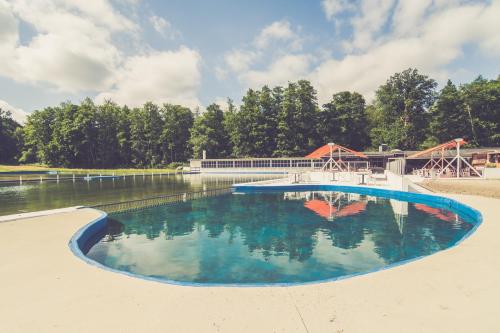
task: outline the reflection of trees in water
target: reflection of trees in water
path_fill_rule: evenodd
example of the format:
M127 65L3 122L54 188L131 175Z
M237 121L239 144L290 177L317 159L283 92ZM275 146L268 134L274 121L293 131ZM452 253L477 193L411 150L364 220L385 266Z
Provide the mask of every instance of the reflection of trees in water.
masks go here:
M392 207L387 200L367 201L367 210L350 216L337 217L332 222L303 207L303 198L284 200L283 193L262 193L258 195L223 195L216 198L201 199L173 205L116 215L109 221L108 236L110 241L117 239L122 235L138 234L154 240L163 232L167 239L191 234L195 229L205 230L209 238L218 238L225 232L230 243L236 238L240 238L250 251L259 251L265 257L276 255L285 255L294 260L304 261L310 258L317 243L317 233L321 232L331 239L333 246L344 249L356 249L369 233L374 245L373 251L381 258L390 263L403 259L432 253L456 242L467 231L454 229L451 223L442 221L433 216L417 210L410 203L409 216L401 232L396 221ZM344 206L357 201L344 197L339 203ZM357 199L366 202L366 197L361 196Z
M370 203L369 214L370 223L366 224L366 232L370 234L375 246L374 251L387 262L391 263L406 259L414 258L419 256L428 255L450 246L462 238L472 225L467 223L463 224L461 222L459 228L452 223L439 219L434 216L418 210L410 203L408 209L408 215L405 219L401 232L396 222L393 210L386 200L379 200L378 203Z
M224 231L228 232L230 239L240 235L245 245L252 251L260 250L264 256L268 257L274 254L286 254L291 259L304 260L310 257L316 241L314 235L317 230L316 224L322 221L313 216L314 223L304 223L303 215L304 209L292 202L283 201L281 193L270 193L263 195L227 196L218 198L216 205L208 200L193 201L193 209L197 210L202 209L209 204L211 209L207 209L208 213L197 222L203 225L208 231L210 236L217 232L217 236Z

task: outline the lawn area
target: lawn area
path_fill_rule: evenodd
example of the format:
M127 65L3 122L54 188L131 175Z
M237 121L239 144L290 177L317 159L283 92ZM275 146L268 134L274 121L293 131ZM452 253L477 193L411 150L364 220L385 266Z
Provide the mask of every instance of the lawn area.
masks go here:
M108 175L117 174L140 174L144 172L147 173L168 173L175 172L175 169L167 168L142 169L132 168L104 169L84 169L62 168L57 168L49 167L41 165L0 165L0 172L25 171L56 171L60 173L77 174L104 174Z

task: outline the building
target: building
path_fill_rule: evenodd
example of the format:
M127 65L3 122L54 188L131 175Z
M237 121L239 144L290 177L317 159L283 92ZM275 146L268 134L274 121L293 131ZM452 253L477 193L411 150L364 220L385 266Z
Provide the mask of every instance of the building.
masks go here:
M212 173L293 173L314 170L321 170L327 161L326 157L313 159L302 157L284 157L280 158L266 158L216 159L194 159L190 160L191 172ZM367 158L366 160L352 154L346 153L342 153L342 160L349 164L350 170L355 171L361 169L369 169L375 172L381 172L386 169L391 169L395 161L399 162L406 173L410 173L414 170L421 168L431 159L427 156L411 159L406 159L407 156L413 155L417 151L410 151L392 150L390 151L372 151L362 152ZM461 155L472 163L478 165L474 160L475 156L479 157L490 152L500 151L500 148L461 148ZM445 158L454 158L455 151L449 150L445 152Z

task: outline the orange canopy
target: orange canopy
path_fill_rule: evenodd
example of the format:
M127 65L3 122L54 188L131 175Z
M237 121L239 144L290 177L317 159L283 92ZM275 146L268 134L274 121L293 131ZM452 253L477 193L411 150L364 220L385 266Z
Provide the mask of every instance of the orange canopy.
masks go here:
M448 142L439 145L422 151L418 152L407 157L407 158L411 159L412 158L416 158L425 155L430 154L436 151L440 151L442 150L456 148L458 144L459 146L463 145L467 143L464 139L455 139L457 140L452 140Z
M311 153L306 156L304 157L313 159L317 158L328 157L330 156L330 145L327 144L317 149ZM332 146L332 152L340 151L343 152L350 153L356 156L363 158L368 158L365 154L358 152L340 145L335 144Z

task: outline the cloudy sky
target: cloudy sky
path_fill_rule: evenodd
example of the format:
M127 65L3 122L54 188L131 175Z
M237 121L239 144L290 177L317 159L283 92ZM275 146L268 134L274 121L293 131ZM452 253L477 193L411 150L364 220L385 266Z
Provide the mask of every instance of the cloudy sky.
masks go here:
M303 78L311 80L318 90L321 104L339 90L356 90L370 99L375 89L392 74L412 66L433 77L442 84L448 77L457 83L469 81L481 74L488 78L496 78L500 72L500 0L484 1L437 0L259 0L247 1L225 0L202 1L186 0L30 0L0 0L0 107L12 109L18 118L27 112L69 100L77 102L88 96L99 102L108 99L135 107L147 101L178 103L192 107L223 101L229 96L238 102L246 89L267 84L276 85Z

